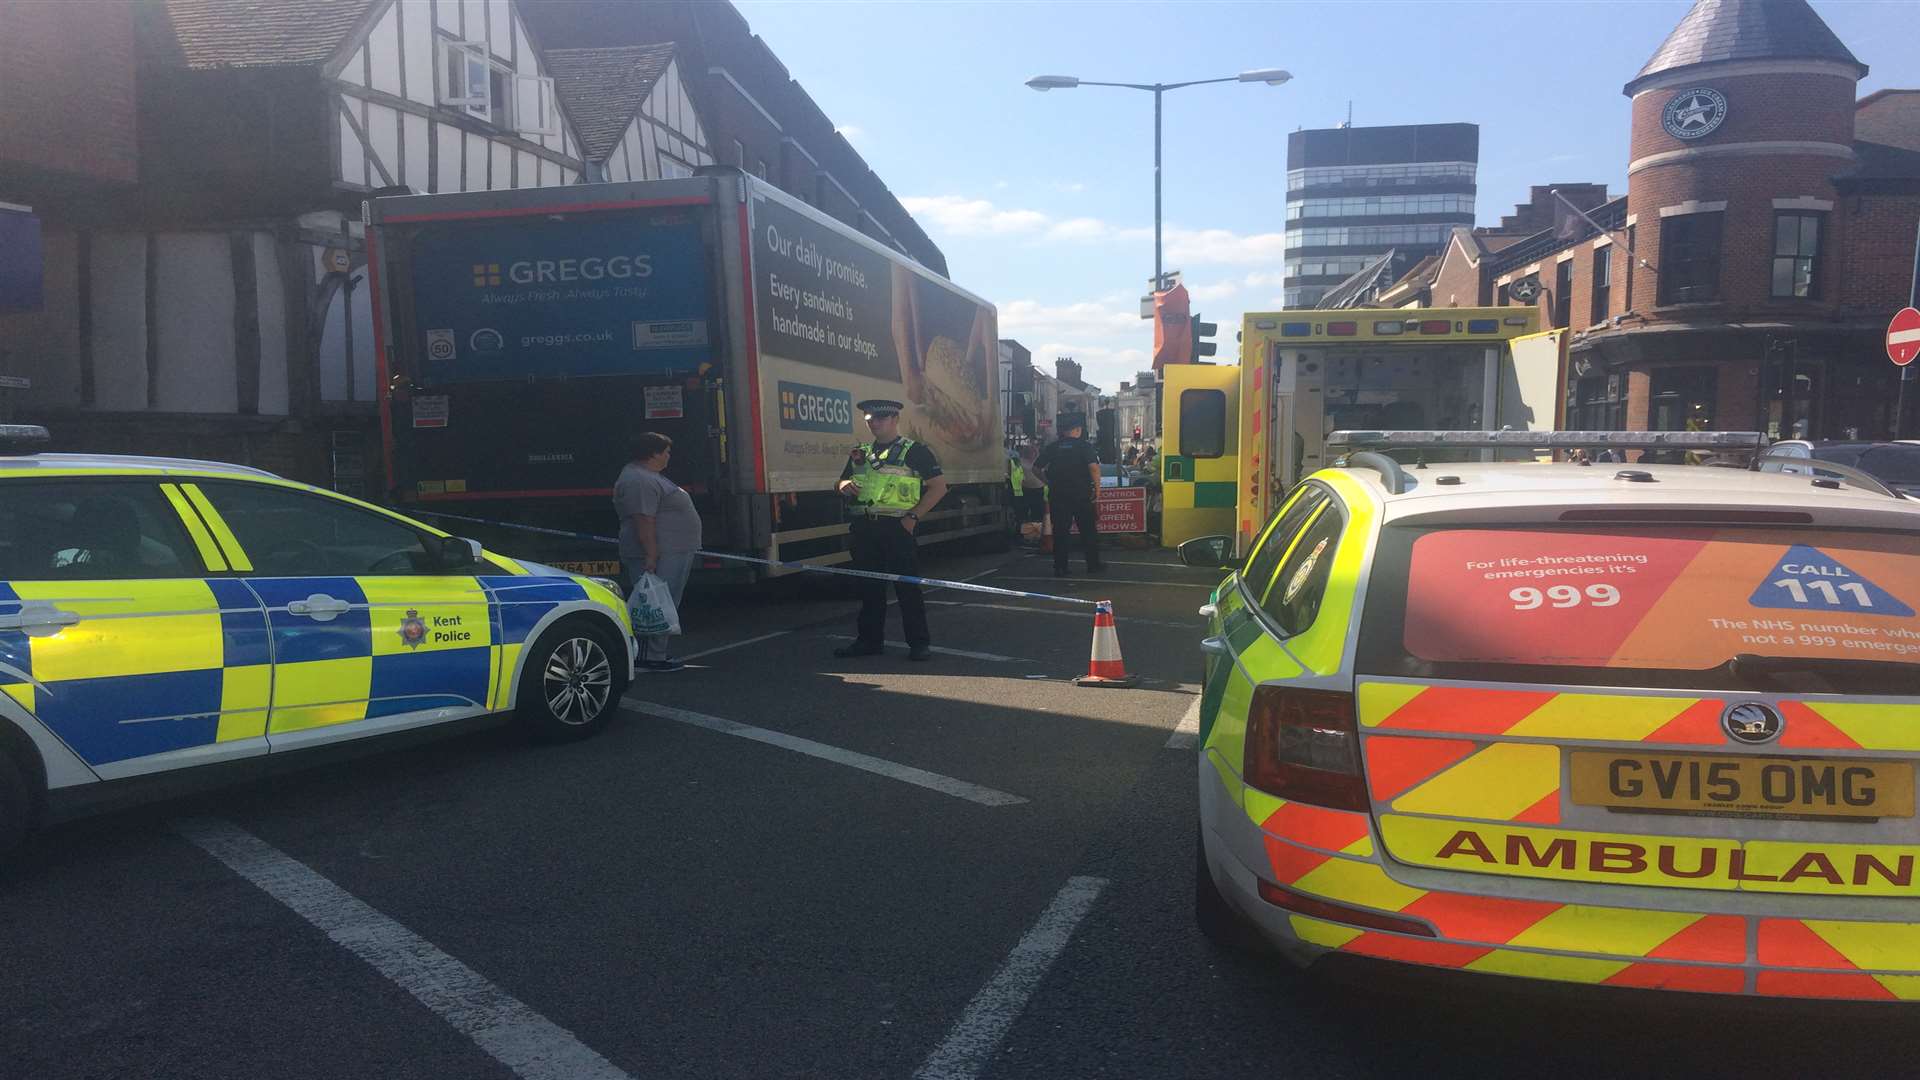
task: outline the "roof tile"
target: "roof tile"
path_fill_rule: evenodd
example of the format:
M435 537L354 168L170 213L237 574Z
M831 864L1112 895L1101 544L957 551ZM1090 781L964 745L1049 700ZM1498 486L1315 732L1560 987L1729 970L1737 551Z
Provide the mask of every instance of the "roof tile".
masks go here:
M334 55L376 0L161 0L150 55L162 63L194 69L307 66L323 64Z
M1676 69L1713 62L1761 59L1825 59L1856 65L1863 76L1867 71L1805 0L1698 0L1625 90L1629 95L1647 77Z
M676 47L671 43L647 45L546 50L546 68L555 80L555 89L573 123L587 161L602 162L614 151L631 121L673 59Z

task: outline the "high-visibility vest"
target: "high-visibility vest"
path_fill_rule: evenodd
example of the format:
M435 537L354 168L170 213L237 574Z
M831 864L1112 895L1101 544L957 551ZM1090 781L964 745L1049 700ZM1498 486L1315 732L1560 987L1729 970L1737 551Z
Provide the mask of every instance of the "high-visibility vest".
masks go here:
M857 483L856 505L872 509L905 512L917 506L922 496L922 481L918 474L906 464L906 454L915 445L912 439L902 437L883 450L877 450L873 444L861 444L863 462L852 477Z
M1021 494L1023 489L1024 469L1019 459L1010 459L1009 463L1010 471L1010 485L1015 495Z

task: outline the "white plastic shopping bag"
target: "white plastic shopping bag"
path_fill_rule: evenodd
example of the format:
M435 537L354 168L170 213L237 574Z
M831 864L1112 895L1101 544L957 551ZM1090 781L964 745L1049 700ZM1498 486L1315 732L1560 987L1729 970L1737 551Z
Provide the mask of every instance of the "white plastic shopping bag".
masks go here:
M635 636L660 635L677 635L681 633L681 626L668 584L663 578L651 573L643 573L632 589L628 601Z

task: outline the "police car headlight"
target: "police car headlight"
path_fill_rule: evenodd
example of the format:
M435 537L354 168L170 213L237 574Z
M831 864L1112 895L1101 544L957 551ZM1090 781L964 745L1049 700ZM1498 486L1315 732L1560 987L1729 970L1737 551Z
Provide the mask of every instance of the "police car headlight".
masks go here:
M624 595L622 590L618 582L611 579L595 577L590 577L585 579L604 588L616 596L620 596Z

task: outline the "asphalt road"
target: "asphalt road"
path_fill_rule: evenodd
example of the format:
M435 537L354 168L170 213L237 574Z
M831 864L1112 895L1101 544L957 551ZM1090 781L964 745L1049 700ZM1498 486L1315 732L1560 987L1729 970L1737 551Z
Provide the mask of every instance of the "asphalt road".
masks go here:
M1116 553L1107 578L1052 581L1043 559L1021 553L938 560L927 572L1019 589L1115 600L1124 653L1140 689L1077 689L1089 646L1088 609L946 591L931 596L937 661L831 658L854 607L837 585L788 585L769 594L696 594L687 605L689 671L637 680L619 724L587 744L529 748L507 729L485 730L51 829L38 836L0 885L0 1077L927 1077L1772 1076L1909 1074L1915 1017L1899 1008L1715 1001L1352 966L1296 974L1268 957L1219 953L1191 927L1195 762L1176 729L1195 701L1200 604L1212 575L1145 551Z

